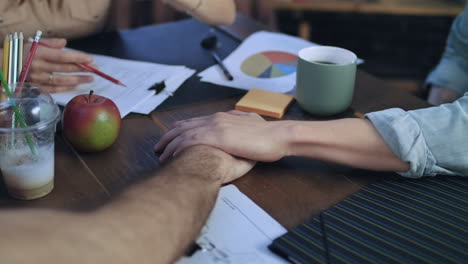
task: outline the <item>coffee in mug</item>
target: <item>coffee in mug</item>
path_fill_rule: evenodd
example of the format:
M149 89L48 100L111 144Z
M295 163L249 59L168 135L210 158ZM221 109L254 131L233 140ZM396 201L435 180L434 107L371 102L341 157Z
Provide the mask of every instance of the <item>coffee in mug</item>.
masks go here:
M314 46L299 50L299 58L296 79L296 98L302 109L312 114L323 116L337 114L344 111L350 106L353 96L356 72L357 56L352 52L342 48L325 46Z

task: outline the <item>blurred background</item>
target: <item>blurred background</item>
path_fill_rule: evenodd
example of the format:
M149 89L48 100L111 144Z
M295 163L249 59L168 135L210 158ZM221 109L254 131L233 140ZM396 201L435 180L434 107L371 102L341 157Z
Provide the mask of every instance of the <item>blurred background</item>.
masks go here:
M465 0L236 0L238 12L245 14L269 26L274 30L301 37L319 44L338 46L350 49L367 62L360 67L376 76L390 82L396 87L417 94L426 76L437 63L442 53L451 24L456 15L462 12L466 2ZM166 5L160 0L115 0L114 10L110 25L114 29L132 28L145 25L163 23L187 18L186 14L175 11Z

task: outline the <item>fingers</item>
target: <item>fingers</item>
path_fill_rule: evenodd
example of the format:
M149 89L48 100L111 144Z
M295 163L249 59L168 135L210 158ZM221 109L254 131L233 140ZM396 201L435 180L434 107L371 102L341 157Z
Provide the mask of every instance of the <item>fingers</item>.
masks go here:
M175 150L181 142L185 140L184 137L180 136L178 136L173 140L164 148L164 152L161 155L159 159L160 162L165 162L168 158L173 157L173 154Z
M77 86L55 86L43 84L40 85L41 88L49 93L57 93L69 91L74 89Z
M80 84L92 82L95 78L91 75L71 75L55 74L51 74L42 72L40 73L31 73L30 77L30 81L34 83L50 86L61 86L74 87Z
M74 51L52 48L39 46L37 52L36 57L50 62L61 63L91 63L93 60L92 56L84 53Z
M58 63L52 63L48 61L42 60L35 62L31 65L31 72L44 72L48 73L57 72L86 72L84 69L75 64L69 63L60 64Z
M207 145L219 148L233 154L238 153L236 151L235 142L232 141L233 133L237 133L236 140L243 136L242 127L251 127L251 124L256 124L260 121L265 121L261 116L255 113L248 113L234 110L226 113L220 112L212 115L199 117L187 120L175 122L155 146L155 152L162 152L160 159L163 163L167 159L176 155L183 150L191 146L198 145ZM232 128L238 128L236 132L232 132Z
M160 152L165 149L168 144L177 137L181 134L186 131L203 125L205 120L206 120L211 116L202 116L204 117L199 117L187 120L179 121L175 122L163 136L160 140L155 146L154 148L155 152Z
M67 42L67 40L62 38L42 38L41 41L43 43L51 47L51 48L60 49L64 48L66 46Z
M53 74L55 72L62 72L66 73L79 72L85 72L85 70L75 64L78 63L91 63L93 60L92 56L80 52L63 50L67 43L66 39L54 38L44 38L40 41L47 46L39 46L32 64L30 74L28 80L34 83L40 84L42 88L50 92L62 92L72 89L78 85L84 83L88 83L94 80L93 76L89 75L75 75ZM26 45L24 49L28 49Z
M220 119L225 119L227 115L231 114L240 116L251 115L250 113L241 112L234 110L227 113L223 113L221 112L206 116L198 117L186 120L178 121L171 125L169 129L155 146L155 152L160 152L164 150L165 153L169 151L167 149L174 140L179 138L182 134L189 130L192 130L198 127L207 126L216 118ZM170 157L175 150L175 148L169 150L170 153L160 157ZM179 148L178 151L184 150L183 148ZM180 143L180 139L176 142L176 143ZM188 148L188 146L182 145Z
M168 159L176 156L181 152L186 149L192 146L199 145L205 145L213 147L217 147L212 139L213 139L209 134L208 128L204 127L200 127L200 128L189 130L180 135L170 142L164 150L160 157L160 162L164 162Z
M190 123L198 121L208 120L212 115L208 115L206 116L197 117L193 118L179 121L173 123L169 128L169 130L171 130L179 127L183 127L189 124Z

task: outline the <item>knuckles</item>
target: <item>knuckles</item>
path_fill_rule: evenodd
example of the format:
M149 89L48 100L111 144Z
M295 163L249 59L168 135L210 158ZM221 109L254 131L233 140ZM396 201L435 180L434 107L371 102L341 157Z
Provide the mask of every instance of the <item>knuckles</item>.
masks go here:
M185 120L179 120L181 121L177 121L172 125L171 130L174 129L178 130L183 129L184 124L188 121Z

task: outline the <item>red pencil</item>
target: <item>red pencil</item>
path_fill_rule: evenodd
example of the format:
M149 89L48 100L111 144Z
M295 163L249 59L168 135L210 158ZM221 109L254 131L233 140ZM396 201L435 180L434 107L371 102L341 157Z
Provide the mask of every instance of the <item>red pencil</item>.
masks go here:
M75 64L83 68L100 76L116 84L126 87L123 83L116 79L106 74L91 66L87 64L83 63L77 63Z
M29 54L25 64L24 64L19 80L20 83L24 83L28 74L35 52L36 52L40 37L41 37L42 33L42 32L38 30L36 33L35 37L31 46Z
M124 87L128 87L127 86L118 80L108 75L89 65L84 63L74 63L78 66L88 71L96 74L116 84L120 85ZM50 48L50 46L44 43L40 42L39 41L39 45Z

